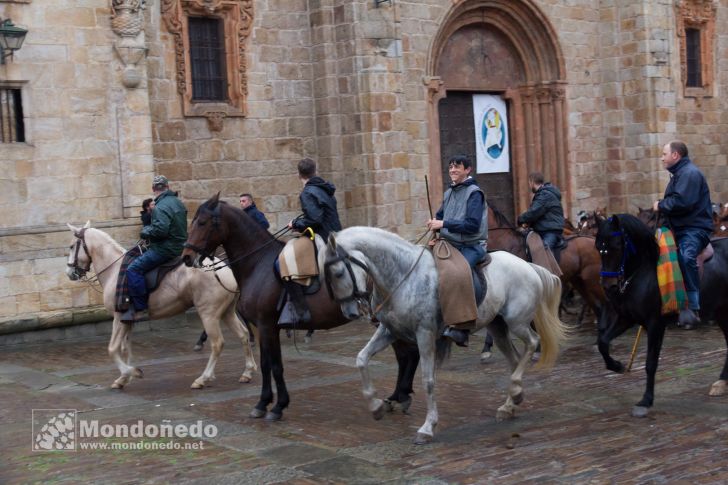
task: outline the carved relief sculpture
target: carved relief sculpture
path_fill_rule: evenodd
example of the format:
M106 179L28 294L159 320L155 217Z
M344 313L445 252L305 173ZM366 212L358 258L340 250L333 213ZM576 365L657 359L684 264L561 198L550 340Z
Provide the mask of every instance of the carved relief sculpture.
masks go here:
M144 57L146 53L143 35L140 37L144 23L143 11L146 5L146 0L111 0L111 27L116 34L121 37L120 41L114 43L115 50L121 61L125 67L122 73L122 82L126 88L136 88L141 82L143 77L137 65Z

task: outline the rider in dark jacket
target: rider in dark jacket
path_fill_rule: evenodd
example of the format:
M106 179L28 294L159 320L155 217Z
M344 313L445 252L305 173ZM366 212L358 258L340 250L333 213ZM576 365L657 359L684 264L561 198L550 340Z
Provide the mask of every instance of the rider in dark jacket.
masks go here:
M561 202L561 194L558 188L549 183L544 183L544 175L538 172L533 172L528 176L529 185L534 195L530 208L518 217L518 225L527 224L540 235L545 246L552 250L558 262L558 249L562 244L563 240L564 214Z
M155 196L155 205L152 215L151 224L143 227L139 237L150 241L149 248L129 265L126 271L129 293L133 302L134 315L123 316L124 321L141 321L148 320L148 295L144 277L145 273L180 255L187 237L187 212L185 206L179 199L176 192L171 191L166 177L159 175L154 177L152 186Z
M267 229L271 226L263 213L258 209L255 203L251 194L247 193L240 194L240 203L241 207L245 213L258 223L262 228Z
M688 298L688 308L680 311L679 323L687 329L691 329L700 322L698 315L700 282L697 264L697 257L708 244L713 230L712 217L712 209L707 181L702 173L689 159L687 146L682 141L674 141L664 145L662 160L664 166L671 174L671 179L666 188L663 200L653 203L653 209L665 215L670 226L673 231L678 248L679 261Z
M300 197L301 208L303 215L290 222L289 227L301 232L307 227L310 227L326 241L331 231L338 231L342 229L337 210L337 203L334 196L335 186L316 175L316 163L309 158L299 161L299 177L305 185Z

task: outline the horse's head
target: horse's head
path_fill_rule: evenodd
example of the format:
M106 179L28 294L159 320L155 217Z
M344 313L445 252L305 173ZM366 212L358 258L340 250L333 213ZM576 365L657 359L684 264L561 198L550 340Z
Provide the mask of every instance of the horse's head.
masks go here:
M588 212L583 210L577 214L577 233L581 235L586 235L595 236L597 232L599 224L606 219L606 207L602 208L599 208L593 211Z
M90 269L92 261L85 239L85 231L90 228L90 221L87 221L83 227L79 228L67 223L67 225L73 234L73 239L69 247L70 251L67 260L66 275L73 281L83 278Z
M220 221L221 206L224 202L219 201L219 192L210 199L199 206L191 223L188 233L188 238L184 245L182 256L184 263L188 266L200 267L205 258L212 258L215 250L225 238L227 229Z
M345 318L352 320L363 316L371 311L369 305L370 295L367 286L368 270L361 253L357 251L348 252L341 245L337 244L334 232L329 237L325 252L324 265L324 276L330 297L338 303Z
M644 209L638 207L638 213L637 217L640 221L653 230L657 228L659 216L659 213L653 210L652 208Z

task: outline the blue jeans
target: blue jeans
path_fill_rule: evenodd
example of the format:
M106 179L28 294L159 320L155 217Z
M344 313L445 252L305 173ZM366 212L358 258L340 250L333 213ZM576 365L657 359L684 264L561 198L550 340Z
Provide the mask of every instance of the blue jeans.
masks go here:
M478 245L472 246L458 246L452 245L458 249L468 262L472 269L475 270L477 264L482 261L485 255L485 250L482 245Z
M543 232L538 232L541 237L544 245L545 246L553 251L555 247L560 246L562 239L562 231L547 231Z
M683 277L685 284L690 309L695 310L699 310L699 294L700 286L699 273L696 259L710 241L710 232L702 229L696 229L690 228L677 231L674 234L678 248L678 258Z
M174 258L159 253L150 249L132 262L127 269L127 285L135 310L139 311L148 309L148 296L144 274L166 262Z

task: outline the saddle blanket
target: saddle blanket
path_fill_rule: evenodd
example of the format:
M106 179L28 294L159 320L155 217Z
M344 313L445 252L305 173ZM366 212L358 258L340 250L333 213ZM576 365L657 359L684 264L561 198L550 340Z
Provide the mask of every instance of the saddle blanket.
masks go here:
M315 280L319 273L316 252L316 248L313 240L308 237L298 237L287 242L280 254L278 258L279 262L281 278L285 280L291 280L304 286L308 286Z
M115 312L125 313L131 306L131 299L128 291L127 278L126 274L128 267L133 261L135 258L139 257L142 253L140 246L136 246L124 253L118 275L115 296Z
M661 314L665 315L678 312L682 309L687 308L687 296L679 263L677 249L672 231L668 227L657 228L656 237L659 248L659 254L657 266L657 277L662 301Z
M477 319L477 306L471 268L467 261L459 251L442 238L435 243L433 254L438 274L438 292L444 323L448 325L458 325L466 329L462 324L473 322Z
M531 257L531 262L547 269L554 275L561 277L563 274L552 252L544 246L543 241L539 234L534 231L530 231L526 237L526 241Z

